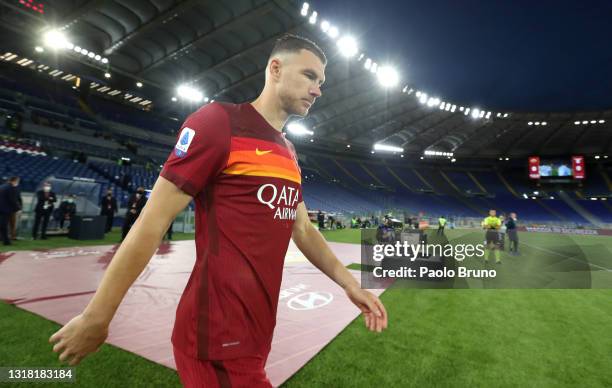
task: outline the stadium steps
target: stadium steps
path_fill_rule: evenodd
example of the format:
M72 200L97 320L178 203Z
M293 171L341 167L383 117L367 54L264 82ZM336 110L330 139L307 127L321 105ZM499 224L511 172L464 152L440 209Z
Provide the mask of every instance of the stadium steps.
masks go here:
M435 189L416 169L411 169L420 180L435 193Z
M362 163L358 163L359 166L369 175L381 186L387 187L387 185L382 182L377 176Z
M343 166L335 159L331 160L348 176L361 186L366 186L363 182L358 179L347 169Z
M481 191L486 194L488 192L485 188L471 172L467 171L467 174Z
M452 181L440 168L438 171L439 173L444 179L459 195L463 195L463 193Z
M518 198L520 197L518 194L512 187L509 183L503 176L499 171L496 171L497 175L500 180L508 190L508 191L516 197Z
M552 215L556 217L560 220L566 222L572 222L568 218L563 215L550 207L541 200L536 198L535 202L537 203Z
M602 221L597 217L587 210L581 206L566 193L562 191L558 192L558 194L561 199L570 207L584 218L589 222L597 227L602 227Z
M308 158L308 163L313 165L316 168L314 168L318 173L324 177L329 180L335 180L335 177L326 170L322 165L318 163L315 158Z
M390 166L385 166L385 167L389 172L400 184L411 192L415 193L414 192L413 188L412 188L399 176L392 170Z

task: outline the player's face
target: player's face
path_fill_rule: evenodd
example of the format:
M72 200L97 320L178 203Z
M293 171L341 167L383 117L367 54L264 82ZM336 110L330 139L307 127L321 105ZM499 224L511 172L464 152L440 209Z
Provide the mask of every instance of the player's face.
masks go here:
M489 216L494 217L496 216L496 211L494 210L490 210L489 212Z
M278 93L283 110L290 115L306 116L317 98L321 96L321 86L325 80L324 71L325 67L319 58L313 53L307 50L302 50L297 54L288 55L283 61L278 87Z

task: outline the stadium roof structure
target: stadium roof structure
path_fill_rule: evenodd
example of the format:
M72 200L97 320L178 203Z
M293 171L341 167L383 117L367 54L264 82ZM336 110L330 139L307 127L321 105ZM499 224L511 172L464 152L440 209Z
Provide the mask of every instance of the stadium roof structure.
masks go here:
M333 37L321 29L322 15L312 23L312 8L304 14L302 2L291 0L243 0L221 1L187 0L48 0L43 7L45 12L32 12L37 1L15 1L0 2L0 31L3 35L4 51L33 55L36 61L54 61L68 67L78 67L79 74L128 93L139 93L153 102L156 110L167 114L195 109L195 105L188 105L172 99L179 84L188 84L202 91L206 99L239 103L254 99L263 85L267 57L276 39L286 33L293 33L315 40L326 52L329 60L323 93L301 124L313 131L315 135L294 139L295 145L330 150L346 150L349 144L351 153L369 153L376 142L402 147L404 154L423 155L426 150L449 152L460 158L491 158L580 153L586 155L612 153L612 110L589 112L489 112L485 105L475 114L475 107L461 106L461 102L444 102L418 90L418 80L403 80L396 88L381 88L375 72L364 67L368 47L361 48L360 54L348 59L338 53L337 40L343 36ZM71 46L84 48L95 55L70 52L53 54L48 50L34 54L34 47L41 44L42 33L57 28L71 38Z

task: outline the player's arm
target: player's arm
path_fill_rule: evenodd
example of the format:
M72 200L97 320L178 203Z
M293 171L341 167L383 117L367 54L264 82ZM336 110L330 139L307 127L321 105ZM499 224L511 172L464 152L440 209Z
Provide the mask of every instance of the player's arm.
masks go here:
M83 312L50 337L50 342L55 344L53 351L60 353L59 360L64 361L71 360L69 365L76 365L88 354L97 351L107 337L109 324L127 291L145 267L158 247L171 222L181 210L187 206L192 197L179 189L171 182L160 176L154 186L150 198L136 222L114 256L94 296Z
M297 214L292 233L292 239L306 258L325 274L343 288L352 302L363 312L368 330L380 332L386 328L388 323L386 310L379 298L367 291L360 288L360 285L334 254L319 231L311 223L303 201L297 206Z

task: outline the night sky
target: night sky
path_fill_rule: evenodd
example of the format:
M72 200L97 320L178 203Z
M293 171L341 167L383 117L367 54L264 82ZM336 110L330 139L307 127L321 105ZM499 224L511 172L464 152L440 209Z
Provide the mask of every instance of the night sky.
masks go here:
M315 0L310 2L311 8L319 12L319 22L325 19L338 26L341 32L349 32L359 41L361 49L380 63L385 62L395 64L404 80L432 96L461 105L477 106L494 111L584 111L612 109L612 0L559 1L545 0L480 1L474 0L455 1L447 0L414 1Z

